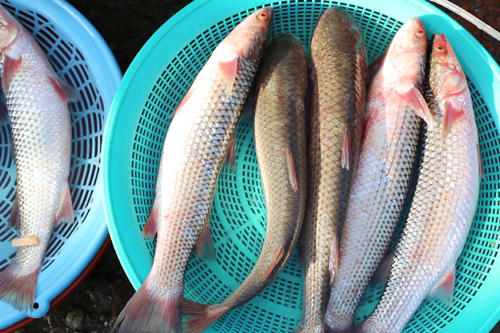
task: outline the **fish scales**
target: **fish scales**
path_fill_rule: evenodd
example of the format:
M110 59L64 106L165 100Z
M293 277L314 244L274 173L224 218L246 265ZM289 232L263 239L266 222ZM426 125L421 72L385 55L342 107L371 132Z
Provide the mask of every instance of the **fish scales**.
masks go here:
M212 305L203 305L188 301L184 301L183 314L190 319L187 332L199 332L227 312L250 300L269 285L282 270L293 252L299 236L305 210L306 196L306 130L305 103L308 84L308 69L305 53L300 41L291 34L282 34L272 40L265 53L253 93L256 99L254 126L256 152L265 198L267 217L266 236L257 262L242 284L223 303Z
M355 21L345 12L338 8L330 8L322 14L315 30L311 44L311 56L313 80L313 91L311 107L311 117L308 166L309 172L308 179L309 187L302 246L304 256L304 268L303 317L296 332L321 332L324 325L324 316L330 292L330 259L332 244L338 244L339 229L345 216L347 199L353 171L356 165L365 114L366 92L365 84L366 78L366 57L362 35ZM342 159L343 148L343 136L350 143L344 145L347 158ZM338 245L333 245L334 251L338 251Z
M437 297L447 304L451 304L455 272L455 265L464 245L475 213L479 192L481 162L480 164L478 136L470 94L464 73L450 45L443 35L434 35L429 78L426 96L430 111L427 121L427 131L425 137L425 147L417 185L407 222L396 248L389 278L386 288L379 303L374 311L366 320L356 327L358 332L401 332L426 296L433 298Z
M269 33L268 28L272 13L271 9L265 8L253 13L240 24L219 44L197 77L176 111L165 140L160 165L161 174L157 183L156 196L150 215L143 231L144 235L153 236L157 233L157 245L152 268L145 282L128 303L117 320L117 324L121 323L120 332L182 332L179 309L184 288L184 277L185 269L193 248L204 226L208 221L219 174L233 139L242 110L257 70Z
M367 101L367 120L357 168L351 191L346 219L342 234L338 275L332 285L331 295L326 315L326 332L349 332L357 305L371 278L387 251L402 210L415 162L421 122L411 99L403 98L398 90L402 86L412 87L416 94L423 97L420 92L426 55L426 40L424 27L419 19L412 19L405 24L394 38L380 67L370 86ZM406 54L405 62L399 62L402 53Z
M27 31L0 5L0 39L2 86L11 123L13 148L17 177L17 194L10 218L10 222L19 226L20 239L37 239L32 245L19 247L13 262L0 274L0 298L10 303L20 311L32 311L37 278L55 224L63 222L72 223L74 219L68 183L71 155L71 121L68 106L68 95L77 94L74 90L58 78L40 47Z

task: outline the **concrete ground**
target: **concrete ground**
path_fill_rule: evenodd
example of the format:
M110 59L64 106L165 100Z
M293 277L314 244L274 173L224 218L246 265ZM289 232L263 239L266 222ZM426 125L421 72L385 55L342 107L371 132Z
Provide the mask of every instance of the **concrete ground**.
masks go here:
M93 332L104 333L111 332L112 325L121 310L132 295L134 291L118 261L114 249L110 247L101 262L87 279L65 300L42 318L15 332L24 333L30 333L49 332L53 333L74 332ZM125 72L130 63L139 50L152 34L170 17L190 2L185 0L67 0L75 7L99 30L115 55L122 71ZM451 0L495 28L500 31L500 0ZM500 43L464 20L451 15L478 39L499 64L500 62ZM500 333L500 325L497 325L491 332Z

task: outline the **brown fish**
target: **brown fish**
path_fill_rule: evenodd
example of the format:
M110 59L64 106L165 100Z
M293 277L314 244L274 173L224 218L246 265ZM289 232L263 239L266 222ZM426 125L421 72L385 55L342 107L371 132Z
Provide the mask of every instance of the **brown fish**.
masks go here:
M302 248L304 252L304 268L303 315L296 332L323 332L324 318L330 292L330 285L336 273L338 264L338 246L339 228L345 216L346 206L352 174L356 166L365 114L366 92L366 55L362 36L357 24L351 16L341 9L333 7L323 13L316 27L311 44L311 58L314 81L311 111L311 122L309 148L309 187Z
M299 236L305 210L306 196L306 132L305 101L308 84L308 70L306 56L300 40L290 34L283 34L272 40L265 54L254 92L257 99L255 111L254 127L256 151L264 192L267 214L266 237L259 257L254 267L240 287L222 303L213 305L203 305L187 300L183 302L182 315L192 319L187 322L185 332L189 333L202 331L216 320L229 311L249 301L270 284L285 266L293 251Z

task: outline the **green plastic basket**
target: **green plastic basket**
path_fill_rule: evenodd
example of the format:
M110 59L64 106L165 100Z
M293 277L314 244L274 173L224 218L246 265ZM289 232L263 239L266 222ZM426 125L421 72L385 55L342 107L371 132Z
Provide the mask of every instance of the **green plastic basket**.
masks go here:
M475 220L463 252L458 262L453 305L446 307L435 301L425 301L405 328L405 332L488 332L500 317L500 261L496 259L499 249L500 223L499 219L500 143L498 112L499 67L478 42L458 24L438 9L422 1L383 1L355 0L348 2L320 1L251 1L197 0L186 7L164 24L151 38L138 54L126 73L112 105L105 131L103 162L105 195L104 204L111 237L121 263L136 290L146 278L153 262L155 242L143 239L141 232L153 203L155 186L162 146L172 114L216 45L240 22L253 11L264 6L274 7L273 36L285 32L291 32L301 39L308 53L312 33L320 14L330 6L340 6L352 13L363 31L369 62L383 53L402 24L412 17L421 17L429 36L434 32L445 33L455 50L469 80L479 130L482 156L485 171ZM208 261L192 256L186 274L185 293L187 297L205 303L221 302L241 284L257 260L265 236L266 212L254 147L252 122L248 118L240 124L237 133L237 160L235 173L224 169L220 177L210 219L217 255L216 261ZM297 263L297 250L284 270L267 289L250 302L227 314L209 328L206 332L292 332L300 319L302 298L302 269ZM368 290L362 299L356 321L367 315L375 306L381 290Z

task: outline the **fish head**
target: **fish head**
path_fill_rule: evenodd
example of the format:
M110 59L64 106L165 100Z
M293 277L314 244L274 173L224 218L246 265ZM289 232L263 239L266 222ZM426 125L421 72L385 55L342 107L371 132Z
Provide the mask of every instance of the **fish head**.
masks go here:
M432 40L432 48L430 60L430 75L429 80L430 84L433 88L434 94L437 99L442 99L448 96L457 96L461 94L466 90L467 82L465 75L452 47L444 35L445 34L434 34Z
M227 37L227 41L231 49L240 57L248 59L261 56L265 48L270 32L270 28L273 14L273 10L269 7L265 7L253 13L238 25Z
M0 49L2 52L11 45L16 38L21 32L21 28L20 24L4 7L0 6Z
M427 48L426 32L424 26L419 18L412 18L404 24L395 36L387 52L386 58L383 63L390 62L400 78L408 80L413 84L420 85L422 80L425 67L425 63Z

